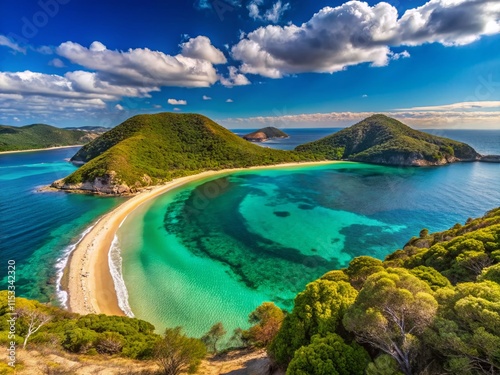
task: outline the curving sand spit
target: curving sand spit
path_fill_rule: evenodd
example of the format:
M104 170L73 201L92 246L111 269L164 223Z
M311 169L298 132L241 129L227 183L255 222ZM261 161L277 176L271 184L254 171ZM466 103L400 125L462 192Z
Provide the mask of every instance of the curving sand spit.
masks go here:
M69 148L77 147L81 147L84 145L70 145L66 146L58 146L45 148L35 149L18 150L8 151L1 151L0 154L22 153L29 152L47 151L51 150Z
M64 288L68 293L68 306L71 311L82 314L97 313L112 315L125 315L119 306L113 279L110 272L108 254L116 232L124 219L135 209L144 203L172 189L192 181L216 175L243 170L278 168L338 163L338 161L326 161L322 162L289 163L277 165L203 172L195 175L179 178L162 185L144 191L134 196L109 213L103 216L87 235L80 242L71 255L65 270Z

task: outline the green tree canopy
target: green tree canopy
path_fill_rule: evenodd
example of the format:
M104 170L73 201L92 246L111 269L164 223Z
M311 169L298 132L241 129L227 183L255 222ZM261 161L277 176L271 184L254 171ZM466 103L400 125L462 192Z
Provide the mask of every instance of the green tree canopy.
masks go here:
M324 335L337 331L341 326L341 322L344 314L347 309L354 301L357 295L357 291L348 283L343 281L336 282L332 281L319 279L307 285L305 290L297 295L294 308L291 314L287 315L284 320L280 331L269 347L270 355L282 366L286 366L292 359L295 351L302 346L309 344L312 337L317 334Z
M243 332L244 339L251 345L259 347L265 347L269 345L278 332L285 316L284 312L272 302L264 302L249 315L249 322L254 325Z
M437 310L437 303L429 286L406 270L395 268L390 268L384 271L374 274L367 279L355 302L348 310L344 318L344 324L347 329L355 333L358 340L366 343L392 356L398 363L402 371L408 375L412 373L412 363L419 349L419 340L417 336L432 322Z
M350 344L346 344L340 336L332 333L324 337L317 335L313 337L310 345L304 346L297 350L286 372L287 375L364 375L366 367L370 360L368 353L359 345L355 343Z

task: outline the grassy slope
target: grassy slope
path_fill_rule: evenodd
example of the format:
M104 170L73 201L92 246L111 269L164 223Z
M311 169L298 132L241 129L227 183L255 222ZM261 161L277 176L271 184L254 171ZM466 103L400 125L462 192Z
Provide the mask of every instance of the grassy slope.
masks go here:
M73 145L82 143L81 139L88 134L83 131L62 129L43 124L34 124L21 127L6 126L0 125L0 151L7 151L31 149L38 149L59 146Z
M187 114L161 113L159 114L134 116L87 145L74 156L72 160L88 162L83 166L65 179L66 183L73 184L93 180L114 171L118 181L131 186L154 184L174 178L195 173L204 170L254 166L314 159L311 155L270 149L251 144L202 115Z
M415 130L392 118L382 115L374 115L348 128L342 130L334 134L313 142L298 146L295 150L303 152L314 152L330 159L342 158L357 161L374 162L385 162L398 157L409 158L413 157L430 162L435 162L445 158L456 157L460 159L475 159L478 155L471 147L466 144Z

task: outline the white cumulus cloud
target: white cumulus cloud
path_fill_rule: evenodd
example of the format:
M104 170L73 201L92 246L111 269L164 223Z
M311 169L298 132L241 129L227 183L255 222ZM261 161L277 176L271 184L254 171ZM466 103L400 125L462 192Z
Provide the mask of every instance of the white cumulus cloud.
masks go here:
M187 101L185 100L172 99L168 99L167 102L168 104L173 105L187 105Z
M248 85L252 83L247 79L247 77L246 76L238 72L238 68L231 66L228 69L229 73L229 77L220 76L220 80L221 84L227 87L239 86Z
M264 0L251 0L247 6L249 12L249 16L256 20L268 21L274 23L278 23L285 11L291 8L289 3L284 3L280 0L276 2L268 9L262 12L260 8L264 4Z
M187 42L181 44L181 54L186 57L190 57L196 59L200 59L208 61L214 64L225 64L227 60L222 51L213 46L209 38L205 36L198 36L198 37L189 39Z
M187 57L180 54L172 56L159 51L154 51L147 48L138 48L125 51L109 50L101 42L93 42L89 49L75 42L64 42L56 49L57 53L75 63L89 69L96 70L101 80L107 81L122 85L130 85L154 88L165 86L194 87L207 87L217 82L217 73L211 62L203 59Z
M202 99L206 101L207 100L212 100L212 98L206 95L204 95L203 94Z
M308 21L301 25L290 24L286 26L269 25L255 30L247 34L231 49L234 59L241 61L241 72L261 75L272 78L279 78L285 75L308 72L333 73L361 63L370 63L374 66L385 66L391 60L410 57L407 51L397 54L391 51L390 47L403 46L414 46L426 43L440 43L447 46L469 44L486 35L500 34L500 2L488 0L432 0L420 7L407 10L400 18L396 8L388 3L381 2L372 6L365 2L353 0L336 7L325 7L320 10Z

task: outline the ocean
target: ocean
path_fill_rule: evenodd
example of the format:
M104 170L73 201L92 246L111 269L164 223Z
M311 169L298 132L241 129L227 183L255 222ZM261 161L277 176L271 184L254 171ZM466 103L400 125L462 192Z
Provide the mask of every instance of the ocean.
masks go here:
M239 172L195 182L158 197L131 214L119 230L112 254L116 269L122 271L126 289L121 286L134 315L152 322L160 332L167 326L184 326L187 333L199 336L221 320L229 331L237 327L246 327L248 314L263 301L273 301L285 308L291 308L294 294L327 270L344 266L356 255L370 255L380 258L401 247L424 227L432 231L445 229L470 217L477 217L500 204L500 164L464 163L432 168L396 168L353 163L338 163L330 165ZM6 264L8 259L16 259L18 295L64 305L65 294L58 290L58 282L67 256L81 236L100 216L122 202L125 198L110 198L51 192L37 192L38 188L70 173L77 168L67 161L78 149L78 148L0 155L0 229L0 251L4 265L0 270L0 289L6 289ZM467 142L484 154L500 154L500 131L476 131L448 130L437 134ZM290 149L296 145L331 133L333 129L290 129L290 139L268 142L262 146Z

